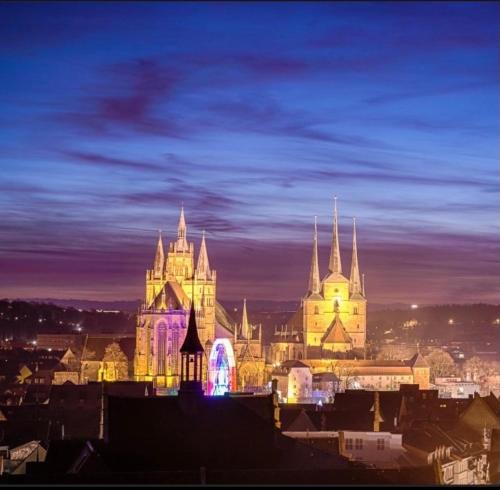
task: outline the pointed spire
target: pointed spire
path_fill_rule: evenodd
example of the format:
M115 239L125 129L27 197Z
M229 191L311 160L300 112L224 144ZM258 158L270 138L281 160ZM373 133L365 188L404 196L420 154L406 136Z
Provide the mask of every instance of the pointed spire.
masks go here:
M184 342L180 349L180 352L183 353L183 352L193 354L197 353L204 352L204 350L199 339L197 330L196 317L194 297L194 278L193 281L192 300L191 302L190 313L186 335Z
M317 228L317 218L315 215L314 229L313 248L311 266L309 281L309 288L308 290L309 294L318 294L320 291L320 281L318 259L318 251Z
M353 243L352 258L350 278L350 294L361 294L361 285L359 269L358 262L357 250L356 229L356 222L354 217L353 220Z
M196 274L199 279L211 279L211 276L207 251L205 239L205 230L202 233L202 240L199 253L197 265Z
M242 323L242 334L244 338L248 340L249 339L250 331L247 314L246 303L246 298L244 298L243 306Z
M163 245L162 240L162 233L159 229L159 236L157 246L154 263L153 270L155 276L160 276L163 271L165 260Z
M178 226L177 234L176 251L188 251L189 249L186 237L187 228L184 213L184 208L182 204L181 211Z
M362 277L362 294L365 298L365 275L363 272Z
M338 223L337 201L337 197L335 195L334 200L334 217L332 239L331 250L329 264L329 268L330 272L335 273L342 274L342 267L341 263L339 242Z

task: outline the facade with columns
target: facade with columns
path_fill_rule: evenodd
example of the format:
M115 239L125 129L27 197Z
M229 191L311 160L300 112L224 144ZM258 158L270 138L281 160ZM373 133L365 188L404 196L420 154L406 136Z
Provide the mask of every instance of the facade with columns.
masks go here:
M367 303L364 287L364 277L362 283L359 269L355 220L353 224L352 259L349 279L343 273L339 242L337 205L335 201L331 247L328 272L321 280L318 257L318 237L316 220L314 226L312 256L307 293L303 297L299 308L290 319L285 328L275 333L270 352L271 361L275 363L290 359L331 359L338 353L348 353L363 357L366 343L366 307Z
M165 252L161 231L157 244L153 267L146 271L146 283L145 300L140 309L136 330L136 345L134 365L134 378L139 381L154 381L157 387L177 389L180 383L181 365L180 349L186 336L190 307L194 304L198 336L204 350L203 377L206 386L208 360L213 346L217 339L227 339L224 344L234 351L226 354L235 359L238 385L229 387L233 391L248 386L262 386L264 375L264 361L261 340L261 331L248 323L245 303L241 326L236 324L217 300L217 278L216 271L210 268L205 235L203 234L195 268L195 256L194 243L188 242L186 221L183 208L181 209L176 240L170 243Z

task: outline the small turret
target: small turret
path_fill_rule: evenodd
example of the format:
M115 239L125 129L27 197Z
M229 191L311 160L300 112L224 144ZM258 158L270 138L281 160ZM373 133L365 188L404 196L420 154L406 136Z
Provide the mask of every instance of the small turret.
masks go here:
M182 206L178 225L177 236L177 240L175 244L174 248L176 252L188 252L189 248L187 240L187 228L185 219L184 214L184 207Z
M196 271L196 278L204 280L211 280L211 274L208 257L205 238L205 230L202 233L202 240L199 253Z
M246 299L245 297L243 305L242 322L242 326L241 328L243 337L248 340L250 339L251 333L250 327L248 322L246 304Z
M162 276L163 274L165 263L165 258L162 240L162 233L159 229L159 236L156 251L153 267L153 271L154 277L158 278Z

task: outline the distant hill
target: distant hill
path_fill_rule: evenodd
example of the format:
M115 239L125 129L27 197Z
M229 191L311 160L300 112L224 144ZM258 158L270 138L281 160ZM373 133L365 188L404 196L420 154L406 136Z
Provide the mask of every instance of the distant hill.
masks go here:
M142 301L138 299L136 300L121 300L109 301L91 300L69 299L41 298L31 298L29 299L19 300L22 301L51 304L63 307L71 307L86 310L98 310L96 309L112 311L117 310L136 313Z
M99 309L106 310L118 310L135 313L142 302L140 299L132 300L119 300L109 301L91 300L69 299L43 298L30 298L21 300L31 302L52 304L64 307L70 307L88 310L95 310ZM248 308L262 312L279 312L292 311L296 310L299 304L298 300L286 300L282 301L266 300L247 300ZM368 304L369 311L409 309L410 305L402 303L384 304ZM219 300L228 311L234 311L235 307L238 311L242 306L242 299L223 299Z
M367 331L369 339L383 341L389 338L403 342L424 342L431 339L440 342L448 342L452 340L471 341L483 340L496 343L500 332L500 305L481 304L423 305L413 308L408 304L396 303L388 305L374 304L368 303ZM103 331L121 333L134 331L136 314L141 300L94 301L71 299L64 300L49 298L33 300L0 300L0 336L33 339L37 333L53 332L72 333L79 325L87 332L96 332ZM249 321L254 324L262 324L264 342L268 343L272 338L274 330L285 326L299 305L298 301L249 300L247 306ZM220 301L237 324L241 323L242 301L229 299Z
M65 334L74 333L133 333L135 326L135 317L133 313L114 310L87 310L82 308L30 301L12 300L0 300L0 338L33 341L39 333L61 333Z

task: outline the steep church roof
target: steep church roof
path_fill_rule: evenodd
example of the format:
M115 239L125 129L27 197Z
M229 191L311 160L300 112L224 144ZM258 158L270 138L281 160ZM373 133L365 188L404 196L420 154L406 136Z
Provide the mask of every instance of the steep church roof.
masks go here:
M322 340L322 343L351 343L351 339L345 330L343 325L338 314L338 312L328 329Z
M416 353L408 362L409 365L414 368L422 368L429 367L429 365L426 361L424 357L419 353Z
M235 321L234 321L229 314L221 304L217 300L215 303L215 312L216 324L221 327L229 333L233 334Z
M175 281L167 281L158 293L150 306L156 309L167 309L171 308L177 310L184 309L190 302L188 297L180 285Z

